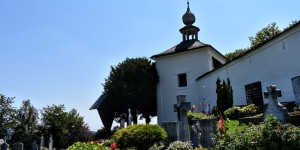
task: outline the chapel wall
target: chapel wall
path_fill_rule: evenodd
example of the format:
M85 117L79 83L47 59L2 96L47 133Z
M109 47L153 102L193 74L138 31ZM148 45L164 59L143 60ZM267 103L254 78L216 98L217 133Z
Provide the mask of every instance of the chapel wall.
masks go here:
M267 86L272 85L277 85L278 88L282 90L282 97L278 100L281 102L295 101L291 79L297 76L300 76L300 26L284 34L277 38L262 46L245 56L237 60L232 62L208 75L198 80L198 95L199 99L205 99L209 100L212 106L216 105L216 81L218 77L223 80L226 80L229 76L233 90L234 105L247 105L246 98L245 85L259 81L261 82L262 92L265 91ZM268 103L265 99L263 103Z

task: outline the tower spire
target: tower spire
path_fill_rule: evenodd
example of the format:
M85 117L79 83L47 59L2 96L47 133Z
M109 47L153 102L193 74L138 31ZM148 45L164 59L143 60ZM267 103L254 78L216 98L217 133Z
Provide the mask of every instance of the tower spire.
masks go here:
M196 19L194 15L190 10L189 4L189 0L187 0L187 9L186 13L182 16L182 20L185 25L185 27L181 28L180 31L181 32L183 37L183 41L191 40L190 39L190 35L193 41L195 39L198 40L198 32L201 30L197 27L192 25L195 21Z

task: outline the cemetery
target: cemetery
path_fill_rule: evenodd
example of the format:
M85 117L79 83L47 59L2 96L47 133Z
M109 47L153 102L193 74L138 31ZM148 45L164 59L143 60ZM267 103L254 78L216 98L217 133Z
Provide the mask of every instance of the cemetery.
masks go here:
M195 18L187 2L187 10L182 19L185 26L179 30L182 35L182 42L175 46L161 53L151 56L155 63L145 58L128 59L116 66L112 67L112 72L104 84L104 91L89 110L97 109L104 126L103 131L106 135L100 138L91 133L88 126L84 123L83 119L75 109L66 113L63 104L44 107L39 121L37 110L32 107L29 101L24 101L24 108L11 111L15 115L0 113L1 121L0 150L210 150L249 150L295 150L300 148L300 76L299 67L300 47L299 43L300 35L300 21L295 23L280 33L248 49L248 51L234 59L229 60L209 44L205 44L198 40L199 28L193 25ZM13 99L1 95L1 104L7 101L10 106ZM37 124L29 133L30 128L24 123L33 122ZM149 124L152 116L157 116L157 124ZM141 125L137 123L138 118L144 118L146 123ZM30 117L27 112L36 112L34 117ZM14 116L19 116L18 121L11 121ZM139 69L144 67L150 70L133 70L132 68ZM118 126L112 130L114 120ZM141 66L133 66L137 62L141 63ZM124 78L129 80L123 81L122 74L126 74ZM8 122L15 125L8 128Z

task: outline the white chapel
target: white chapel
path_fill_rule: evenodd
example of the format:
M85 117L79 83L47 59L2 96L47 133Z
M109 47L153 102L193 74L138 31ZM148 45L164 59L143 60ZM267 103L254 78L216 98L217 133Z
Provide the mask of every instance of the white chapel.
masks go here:
M251 103L260 102L265 104L269 101L263 98L263 93L268 85L275 85L282 90L282 95L279 99L280 102L289 102L293 101L300 104L300 22L297 23L285 30L277 36L249 50L248 52L234 60L230 61L225 57L211 45L203 43L198 38L198 33L200 29L193 25L197 19L191 11L188 3L187 9L186 13L182 16L182 20L185 26L179 30L182 35L182 42L163 52L152 56L151 58L156 61L156 66L159 77L159 82L157 86L157 111L159 124L166 121L176 121L177 117L173 107L176 102L176 96L182 94L186 95L187 100L197 107L200 107L202 101L209 103L211 109L215 106L217 97L216 92L216 82L219 77L222 80L230 79L233 92L234 105L246 105Z

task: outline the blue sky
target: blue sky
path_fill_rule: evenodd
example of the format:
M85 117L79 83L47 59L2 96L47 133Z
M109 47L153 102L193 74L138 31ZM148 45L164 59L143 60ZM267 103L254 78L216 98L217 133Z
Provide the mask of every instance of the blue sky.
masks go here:
M64 104L69 111L72 107L78 110L93 131L103 126L96 110L90 111L90 107L101 94L103 90L102 84L109 73L111 66L123 61L127 57L148 57L161 52L181 42L181 35L178 30L184 26L181 19L186 10L186 0L167 0L161 1L157 0L145 1L131 0L127 1L119 0L102 1L98 0L43 0L0 0L0 93L10 97L16 97L14 106L19 107L24 99L30 99L32 104L39 109L52 104ZM195 25L200 28L199 39L203 42L211 45L224 54L242 48L249 46L248 36L254 36L256 32L275 21L281 29L287 26L294 20L300 20L300 1L296 0L283 1L275 0L253 0L249 1L233 0L226 1L218 0L190 0L190 7L196 18Z

